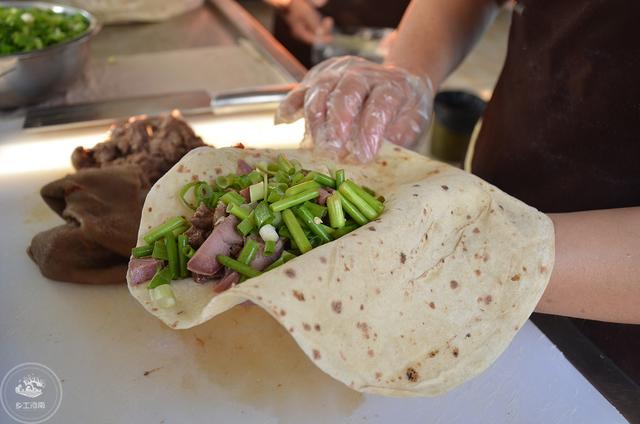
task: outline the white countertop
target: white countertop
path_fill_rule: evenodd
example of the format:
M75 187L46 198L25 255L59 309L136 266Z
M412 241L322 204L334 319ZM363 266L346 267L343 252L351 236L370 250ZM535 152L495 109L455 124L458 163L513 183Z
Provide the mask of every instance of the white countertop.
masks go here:
M40 186L71 171L67 160L75 144L92 145L104 129L52 135L29 135L19 132L6 121L0 125L0 193L2 238L0 244L0 378L12 367L23 362L38 362L48 366L63 380L64 395L60 409L49 423L93 423L276 422L529 423L625 423L624 418L585 379L530 321L522 328L509 348L487 372L451 392L436 398L397 399L356 393L319 371L301 352L285 330L258 307L238 307L197 328L184 331L171 330L142 309L123 286L90 287L50 281L42 277L24 251L33 235L62 221L44 205L38 194ZM248 144L295 143L303 129L300 125L274 129L267 114L246 118L194 122L196 131L215 144L232 144L240 140ZM12 421L0 410L0 423Z

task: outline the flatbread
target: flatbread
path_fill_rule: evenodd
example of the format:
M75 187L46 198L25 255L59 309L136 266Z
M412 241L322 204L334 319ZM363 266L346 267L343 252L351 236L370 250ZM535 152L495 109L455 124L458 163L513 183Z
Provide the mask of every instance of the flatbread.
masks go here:
M172 283L178 306L170 309L155 308L144 285L129 286L132 295L150 312L174 329L189 328L202 323L248 299L263 308L291 333L298 345L320 369L357 391L396 396L438 395L481 373L502 353L534 309L548 282L554 261L554 229L548 217L471 174L386 143L374 163L364 166L341 164L351 179L371 188L386 197L385 210L379 219L337 240L317 248L276 269L216 295L211 284L197 284L190 279ZM146 199L137 244L149 229L178 214L190 215L177 199L178 190L193 178L208 180L234 171L239 158L251 164L275 157L280 151L204 147L192 151L155 184ZM326 159L307 149L284 151L289 158L299 160L306 169L323 170Z

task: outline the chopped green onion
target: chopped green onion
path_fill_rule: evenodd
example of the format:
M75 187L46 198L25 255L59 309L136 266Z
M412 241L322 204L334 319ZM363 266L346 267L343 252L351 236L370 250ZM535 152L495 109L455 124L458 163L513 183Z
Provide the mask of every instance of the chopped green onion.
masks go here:
M312 248L311 244L305 235L300 224L290 209L282 210L282 216L285 223L293 240L301 252L304 253L308 252Z
M252 183L248 176L249 175L243 175L238 177L237 176L236 185L241 189L243 189L250 186Z
M256 255L259 249L259 245L256 241L248 238L240 253L237 260L245 265L249 265Z
M246 175L247 176L252 184L255 184L263 180L263 174L255 170Z
M237 217L241 220L247 219L249 216L251 212L248 208L247 206L230 203L229 207L227 209L229 213Z
M274 212L274 218L271 224L272 225L275 227L279 227L282 223L282 221L281 212Z
M332 235L335 239L337 239L354 230L358 228L358 226L354 224L350 224L335 230Z
M293 165L296 172L296 173L302 171L302 165L298 160L292 159L294 160L290 160L291 164Z
M359 225L364 225L369 222L367 219L354 205L338 192L336 192L340 198L343 210L345 212Z
M366 190L362 187L355 183L351 180L346 180L345 182L349 187L351 189L359 196L364 200L365 200L367 204L373 208L378 215L382 213L384 209L384 204L378 200Z
M260 161L256 166L257 169L262 172L269 175L274 175L277 170L271 170L269 167L269 166L266 161Z
M254 216L255 222L257 227L260 228L266 224L271 224L274 218L274 215L267 204L261 201L254 210Z
M185 224L175 229L171 232L173 235L177 237L179 235L185 232L190 226L191 225Z
M171 271L172 279L176 279L179 274L179 263L177 243L175 236L171 233L167 233L165 236L165 240L168 259L168 266Z
M319 193L317 189L299 193L290 197L286 197L270 205L271 209L275 212L284 210L305 202L305 201L313 199L319 196Z
M264 255L267 256L269 256L273 254L275 250L276 244L276 242L272 240L267 240L269 241L265 241L264 251Z
M284 238L291 240L292 240L291 234L286 226L287 225L282 225L278 230L279 237Z
M378 215L375 209L372 208L363 198L358 195L354 189L346 182L339 187L339 191L342 196L355 205L360 212L369 220L375 219Z
M150 256L153 252L153 245L146 245L144 246L140 246L132 248L131 253L134 258L138 258Z
M336 165L333 163L330 162L325 164L325 167L326 165L328 171L331 176L335 176L336 172Z
M279 156L278 154L278 163L282 171L283 171L288 174L292 174L296 171L294 166L288 159L284 154L280 154Z
M187 262L188 258L186 254L191 247L188 243L188 238L185 234L180 234L177 239L178 248L179 270L179 278L187 278L189 274L187 267Z
M320 188L320 184L314 181L307 181L302 183L295 185L289 188L285 192L285 197L289 197L302 192L306 191Z
M220 189L224 190L230 187L234 182L235 178L233 178L233 179L228 176L217 176L215 180L216 186Z
M326 215L327 211L327 208L318 204L313 202L308 201L304 203L304 205L313 215L317 217L322 218Z
M259 233L261 237L265 242L270 241L276 241L280 238L274 226L269 224L266 224L260 228Z
M336 171L335 175L336 187L340 187L340 186L345 180L345 173L344 169L340 169Z
M261 182L254 184L249 187L250 201L252 203L257 202L264 199L265 193L265 186L263 182L261 180Z
M172 232L176 229L186 226L188 226L188 224L184 217L180 216L176 216L155 227L148 231L144 237L145 242L150 245L156 241L163 237L168 233Z
M149 283L147 287L149 289L153 289L161 285L166 285L170 284L171 280L171 270L167 267L165 267L157 271Z
M323 243L327 243L332 240L331 236L318 224L314 220L314 216L305 206L300 206L293 209L295 213L316 236L318 236Z
M230 204L228 203L233 203L239 205L243 204L245 201L244 197L238 193L234 191L229 191L220 197L220 201L221 201L226 205Z
M313 181L314 181L324 186L332 188L336 188L336 181L332 178L326 175L321 173L315 172L313 176Z
M214 191L212 187L208 183L204 182L198 182L200 183L194 186L194 194L196 202L196 207L203 203L207 204L207 200L208 200L214 195Z
M255 229L255 225L254 212L253 210L248 217L240 222L236 227L236 228L243 236L247 236L249 233Z
M263 200L266 201L267 201L269 192L268 175L269 174L262 174L263 176L264 194Z
M339 194L335 193L327 198L327 204L328 208L329 220L331 227L336 228L341 228L345 226L346 222L343 209L341 200Z
M273 178L274 181L278 183L289 184L290 182L290 178L288 174L284 172L280 171L276 173L276 174Z
M297 257L293 254L285 250L279 258L273 263L264 270L264 272L270 271L271 270Z
M297 184L301 181L302 181L305 176L302 172L298 171L299 172L294 173L292 177L291 178L291 183L295 185L296 184Z
M218 255L216 258L219 263L224 266L239 273L240 274L250 278L259 276L262 272L255 270L248 265L242 263L227 256L222 255Z
M271 162L267 165L267 169L273 173L275 174L276 173L282 170L279 164L275 162Z
M274 188L270 190L267 200L270 203L274 203L284 198L284 191L281 190L277 188Z
M172 289L170 284L164 284L154 288L150 290L150 296L156 305L163 309L170 308L176 305L176 300Z
M194 181L196 182L191 182L185 185L181 188L179 192L179 196L178 196L181 203L186 207L192 210L196 210L198 206L197 204L195 205L186 200L185 196L189 191L192 188L200 184L200 181Z
M153 258L161 260L168 260L168 255L166 247L165 240L158 240L154 242L154 245L152 255Z

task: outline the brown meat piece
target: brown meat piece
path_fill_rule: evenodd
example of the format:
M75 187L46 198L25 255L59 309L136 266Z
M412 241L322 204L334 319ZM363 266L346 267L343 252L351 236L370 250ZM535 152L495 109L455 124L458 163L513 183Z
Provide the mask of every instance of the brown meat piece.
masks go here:
M132 167L111 167L107 169L86 169L53 182L42 188L41 193L46 203L68 223L38 234L33 238L28 253L38 265L43 275L49 278L64 281L93 284L124 283L130 251L136 245L136 236L143 204L147 189L138 171Z
M80 147L76 148L72 155L72 164L77 169L82 169L90 167L103 167L129 164L139 166L152 184L175 164L185 154L194 148L204 146L203 142L184 121L171 115L163 117L133 118L123 124L118 125L112 128L109 139L90 149Z
M189 243L195 250L202 245L213 229L214 219L213 221L214 211L209 208L204 204L200 204L200 205L189 220L192 225L185 233L187 235Z

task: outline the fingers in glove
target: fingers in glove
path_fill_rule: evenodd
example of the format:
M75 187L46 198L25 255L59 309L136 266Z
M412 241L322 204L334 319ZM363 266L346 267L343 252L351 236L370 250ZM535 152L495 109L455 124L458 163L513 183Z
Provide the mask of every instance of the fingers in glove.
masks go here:
M360 116L359 128L357 132L347 145L347 148L356 160L362 163L372 161L380 148L388 125L395 120L398 109L400 109L403 99L400 92L396 86L390 83L375 86L366 100Z
M275 117L275 124L284 123L290 123L302 117L304 113L304 101L308 86L301 83L288 93L278 106Z
M367 97L370 87L365 78L355 72L347 71L338 82L335 88L328 98L327 115L327 126L332 129L333 134L337 140L342 146L346 145L353 132L353 126L362 110L364 102Z
M340 78L331 72L326 72L318 77L314 85L307 90L304 102L304 112L306 121L307 129L315 143L322 143L327 139L326 132L327 101L331 92L333 91Z

